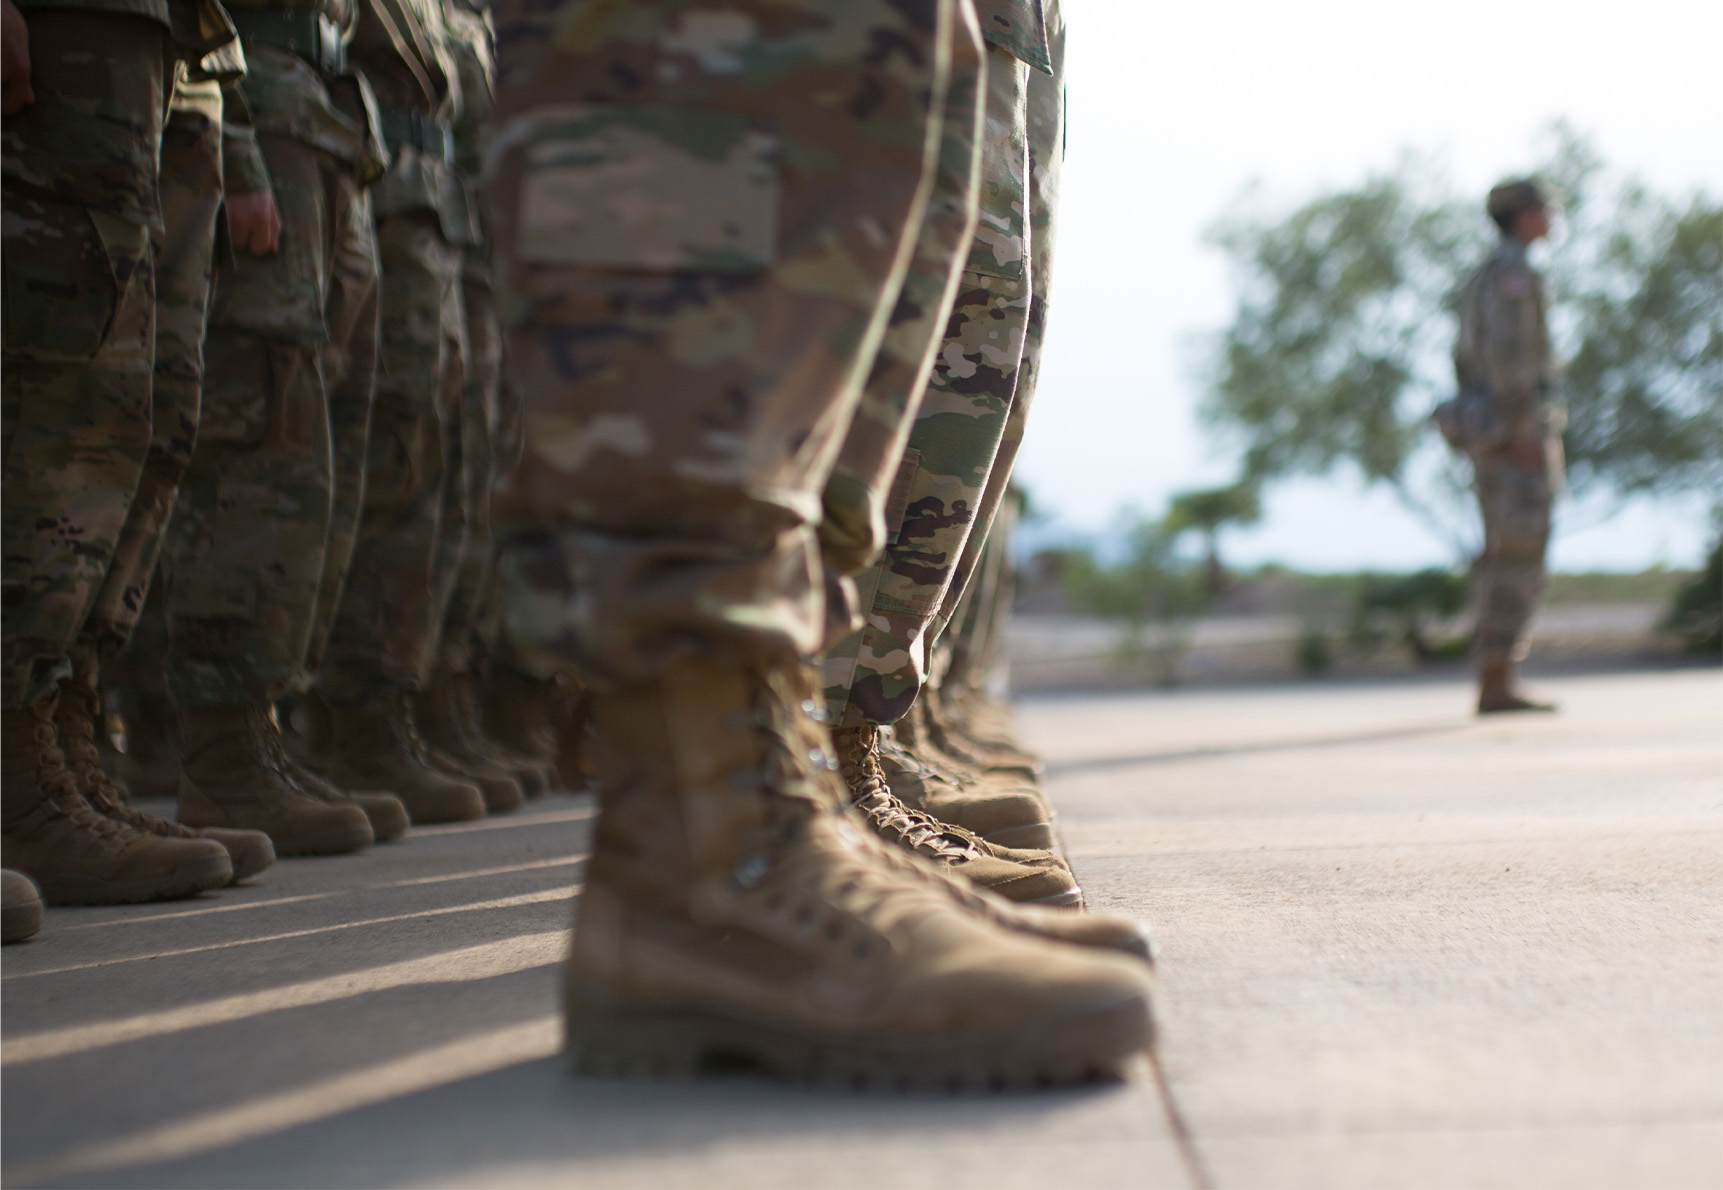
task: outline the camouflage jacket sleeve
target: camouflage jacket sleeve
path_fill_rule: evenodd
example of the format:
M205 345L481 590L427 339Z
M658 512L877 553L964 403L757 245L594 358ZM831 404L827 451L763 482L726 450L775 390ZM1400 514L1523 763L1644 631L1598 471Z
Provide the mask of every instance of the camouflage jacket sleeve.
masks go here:
M1548 389L1550 357L1541 280L1524 262L1513 262L1494 270L1480 294L1481 366L1510 441L1542 436L1542 408Z
M234 80L223 87L223 114L222 133L224 189L228 195L242 195L271 190L270 176L257 137L252 115L238 81Z

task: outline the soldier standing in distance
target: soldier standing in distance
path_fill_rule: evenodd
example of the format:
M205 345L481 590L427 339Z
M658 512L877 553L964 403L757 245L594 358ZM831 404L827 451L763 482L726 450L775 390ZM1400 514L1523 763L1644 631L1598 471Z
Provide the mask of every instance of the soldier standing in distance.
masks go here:
M1506 181L1489 192L1487 211L1502 233L1497 248L1464 286L1459 302L1460 332L1454 355L1459 394L1442 426L1450 441L1471 456L1485 530L1485 547L1474 568L1476 615L1474 646L1479 685L1478 713L1555 709L1522 696L1515 688L1514 671L1529 647L1527 628L1546 582L1545 555L1550 532L1552 498L1562 473L1560 408L1552 399L1556 375L1547 332L1542 281L1527 260L1528 245L1548 235L1552 218L1550 189L1535 179Z

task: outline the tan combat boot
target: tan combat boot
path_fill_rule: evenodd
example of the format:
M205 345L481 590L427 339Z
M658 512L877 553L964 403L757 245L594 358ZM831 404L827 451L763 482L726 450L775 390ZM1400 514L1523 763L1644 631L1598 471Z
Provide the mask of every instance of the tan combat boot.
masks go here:
M99 729L100 698L97 692L95 668L96 652L93 643L81 642L71 650L74 667L72 679L63 686L54 715L57 742L80 794L95 811L134 829L165 838L202 838L216 841L229 853L233 883L254 876L271 866L276 858L270 837L260 831L213 827L197 830L133 807L104 771L95 740Z
M442 739L452 741L452 750L458 758L468 759L512 776L526 797L536 797L548 792L552 783L547 767L506 747L485 730L472 675L443 670L436 675L419 703L426 732L434 732Z
M396 795L406 807L412 823L419 825L480 819L487 813L484 796L478 785L443 772L429 762L414 721L409 694L401 690L382 703L366 706L336 707L332 718L333 742L328 776L337 787L387 789Z
M227 851L213 839L157 837L96 813L82 798L58 748L50 700L23 708L0 712L0 864L23 872L37 883L45 900L52 905L104 905L186 897L230 883L234 871Z
M312 797L327 804L356 806L364 812L371 825L375 843L392 841L405 834L411 823L402 801L392 793L376 790L343 790L333 785L311 768L295 759L288 747L281 714L278 710L265 724L268 735L266 746L274 762L299 788Z
M470 781L481 789L488 813L508 813L524 805L525 795L523 787L510 770L483 755L467 738L461 723L447 704L445 689L433 684L431 688L415 696L412 703L416 724L425 742L427 757L433 765L453 775Z
M905 805L893 792L880 765L877 727L842 728L833 735L850 803L881 838L927 858L959 874L977 886L1013 901L1056 907L1081 907L1082 893L1068 867L1051 851L1007 849L987 842L967 830Z
M0 869L0 944L8 944L25 940L39 932L42 922L43 904L40 892L32 881L22 873L8 869Z
M483 690L475 692L480 712L479 721L486 734L511 753L523 757L541 776L549 791L559 785L556 769L560 724L566 709L566 697L556 683L534 680L499 666L487 674Z
M267 704L236 707L197 708L184 712L185 764L179 795L179 819L193 827L215 826L261 830L270 836L277 854L287 856L346 854L369 847L375 838L366 814L356 804L331 804L315 798L300 788L283 768L275 746L274 707Z
M971 738L949 713L942 694L936 689L917 699L911 710L921 736L944 754L982 771L1034 782L1041 777L1044 767L1039 757L1003 740L984 742Z
M909 806L968 829L992 844L1013 848L1051 850L1057 846L1051 807L1035 786L1020 776L978 770L938 749L924 732L925 722L912 707L911 714L879 735L880 765L893 792Z
M1153 1040L1148 971L1133 958L1049 940L995 918L1021 912L968 889L910 855L890 851L842 810L843 792L820 749L806 743L824 733L801 712L813 686L794 664L749 671L700 662L680 663L655 684L592 695L601 809L565 980L568 1047L576 1068L595 1074L687 1073L740 1066L787 1079L843 1086L978 1088L1048 1085L1115 1076Z
M1553 704L1540 702L1526 697L1516 689L1514 662L1504 659L1485 659L1478 663L1478 714L1522 712L1554 712L1558 708Z

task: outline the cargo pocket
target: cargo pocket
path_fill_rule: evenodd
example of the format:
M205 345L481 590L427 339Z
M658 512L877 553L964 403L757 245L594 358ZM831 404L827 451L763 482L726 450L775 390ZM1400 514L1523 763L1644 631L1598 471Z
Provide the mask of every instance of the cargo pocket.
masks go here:
M147 288L148 229L106 216L97 219L86 208L42 195L8 193L0 269L3 274L3 348L10 354L47 362L86 362L94 359L106 343L133 283Z
M557 111L516 136L523 140L514 255L520 260L539 264L647 270L746 273L766 268L775 261L778 229L778 139L739 116L726 113L609 106Z

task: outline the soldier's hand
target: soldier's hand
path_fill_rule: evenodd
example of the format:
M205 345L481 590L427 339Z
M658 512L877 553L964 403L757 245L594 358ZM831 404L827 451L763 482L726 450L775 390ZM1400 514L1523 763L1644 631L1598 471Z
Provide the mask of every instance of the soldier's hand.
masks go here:
M20 11L11 0L3 0L3 16L0 20L0 114L12 115L34 101L34 94L31 86L28 27Z
M270 255L278 250L283 221L271 191L263 190L246 194L227 196L225 200L226 215L231 239L236 249L258 256Z

